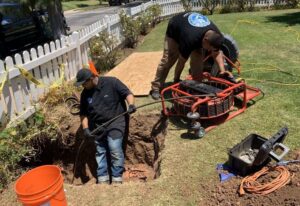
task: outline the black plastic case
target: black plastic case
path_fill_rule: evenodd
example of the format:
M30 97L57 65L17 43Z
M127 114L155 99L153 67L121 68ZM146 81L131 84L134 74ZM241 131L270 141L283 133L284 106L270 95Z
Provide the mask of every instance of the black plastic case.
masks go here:
M279 162L288 152L289 148L282 144L281 144L284 140L288 132L288 128L285 127L280 130L272 137L268 139L256 134L251 134L245 138L242 142L236 145L228 152L229 158L228 164L234 171L243 176L258 170L270 162L271 158ZM279 156L275 152L279 148L283 151Z

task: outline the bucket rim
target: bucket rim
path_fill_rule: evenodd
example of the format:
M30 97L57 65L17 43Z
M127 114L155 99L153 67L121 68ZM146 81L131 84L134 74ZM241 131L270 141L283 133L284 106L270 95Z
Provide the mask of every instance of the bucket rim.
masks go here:
M43 196L39 196L34 198L30 197L34 195L29 196L29 195L25 197L23 196L19 196L16 198L24 204L38 204L40 205L45 203L58 193L60 190L64 190L63 187L63 179L61 179L61 184L57 184L56 188L48 194L44 194Z
M42 165L44 166L40 166L32 169L25 173L19 177L14 186L15 191L17 195L23 196L27 196L36 195L45 191L52 187L62 178L61 171L60 167L59 167L56 165ZM34 172L34 171L45 167L51 167L57 169L58 169L60 175L58 175L58 176L53 183L49 185L49 186L44 189L37 192L32 193L28 194L30 193L22 193L17 190L17 186L21 180L24 176L29 174L30 173Z

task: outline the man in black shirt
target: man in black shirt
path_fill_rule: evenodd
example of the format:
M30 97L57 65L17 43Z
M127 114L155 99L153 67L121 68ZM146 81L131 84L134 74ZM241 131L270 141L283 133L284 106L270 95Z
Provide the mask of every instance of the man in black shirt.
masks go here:
M80 105L80 116L85 138L95 141L96 147L96 160L98 165L97 172L97 179L98 183L109 183L110 178L109 178L106 153L109 152L111 161L111 169L112 175L111 179L113 183L122 183L122 175L124 168L124 156L122 148L122 142L125 131L126 123L124 115L114 121L106 126L105 130L93 136L90 132L98 126L119 115L126 112L126 106L125 99L129 106L127 112L132 113L136 111L134 104L134 96L126 86L119 80L113 77L100 77L96 76L88 69L82 69L77 72L75 85L78 86L82 85L84 89L81 94Z
M156 100L160 98L160 94L159 93L162 88L171 67L177 62L174 75L174 82L180 81L180 76L187 60L190 56L190 71L192 76L198 76L202 74L203 66L203 58L204 50L211 52L213 57L219 68L220 74L225 74L226 72L229 76L233 75L229 72L225 71L223 56L220 50L220 48L224 40L224 37L214 23L210 21L207 17L195 12L190 12L186 13L182 13L171 18L168 25L165 38L163 56L159 65L158 66L155 78L152 84L151 97Z

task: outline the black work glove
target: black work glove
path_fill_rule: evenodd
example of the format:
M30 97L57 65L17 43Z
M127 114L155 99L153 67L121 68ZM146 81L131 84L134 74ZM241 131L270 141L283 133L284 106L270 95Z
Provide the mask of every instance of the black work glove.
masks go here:
M136 106L134 104L130 104L128 107L127 113L128 112L130 114L134 113L135 111L136 113Z
M237 83L235 78L230 72L226 71L224 72L219 74L219 78L220 77L232 83Z
M83 133L85 138L89 140L94 140L95 138L94 134L93 136L89 128L85 128L84 130L83 128Z

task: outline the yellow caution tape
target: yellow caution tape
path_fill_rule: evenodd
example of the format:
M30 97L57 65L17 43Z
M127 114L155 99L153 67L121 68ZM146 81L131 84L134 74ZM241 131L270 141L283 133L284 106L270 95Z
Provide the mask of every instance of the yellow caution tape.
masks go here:
M1 94L5 84L7 80L8 74L8 72L4 72L6 73L2 73L0 77L0 94Z
M32 82L38 86L39 87L46 87L46 85L41 82L37 79L29 72L23 67L19 66L20 65L15 65L16 68L18 68L22 76L23 76L28 80Z
M36 87L45 87L49 86L51 88L55 88L59 86L63 83L65 74L65 68L64 64L60 64L59 68L60 70L60 75L61 73L60 79L56 81L51 85L46 85L37 79L29 72L23 67L18 65L15 65L16 68L18 68L22 76L36 85L38 86Z

